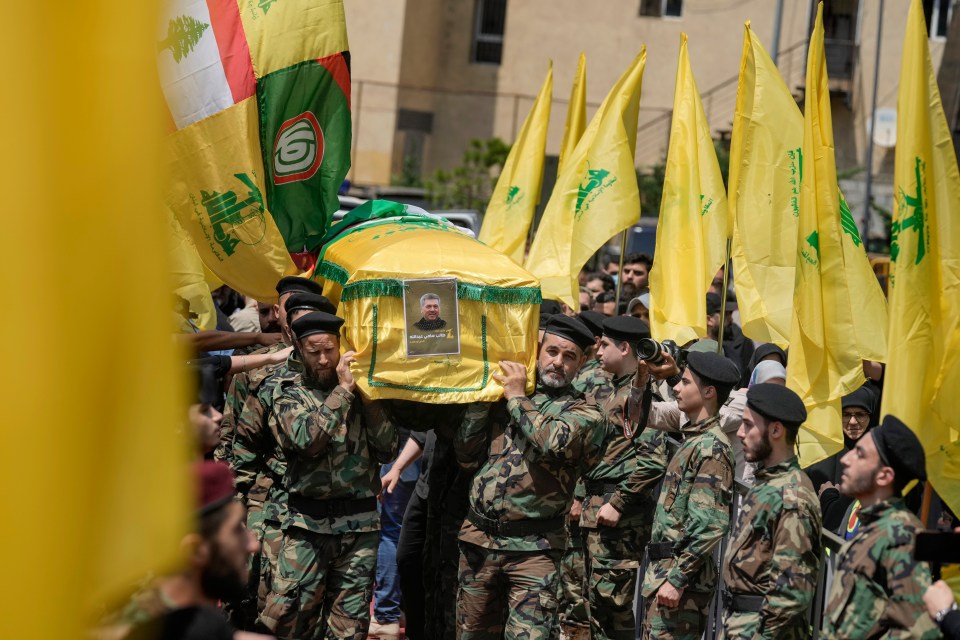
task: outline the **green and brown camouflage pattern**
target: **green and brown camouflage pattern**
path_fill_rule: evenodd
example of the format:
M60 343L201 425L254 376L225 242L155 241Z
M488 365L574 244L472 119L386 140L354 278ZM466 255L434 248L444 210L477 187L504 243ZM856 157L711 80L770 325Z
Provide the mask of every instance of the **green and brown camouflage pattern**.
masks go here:
M364 640L370 621L370 606L374 585L379 534L373 531L327 535L292 527L285 531L271 591L260 619L264 626L280 640L333 639Z
M655 593L667 581L683 593L691 609L685 612L655 607L643 624L657 637L682 637L699 638L704 629L685 631L700 611L696 594L705 595L707 602L716 589L718 575L712 552L729 530L734 461L727 436L721 430L719 417L715 416L698 423L684 426L684 440L668 465L655 513L651 542L669 542L674 544L674 557L650 561L643 582L642 595L656 605Z
M859 511L860 529L839 551L831 590L824 617L824 630L820 637L830 640L857 638L914 639L931 640L942 636L926 611L922 596L931 583L931 574L927 564L913 559L916 532L923 529L920 520L907 509L902 498L898 497L863 508Z
M606 396L612 393L612 375L602 368L598 359L594 357L588 359L578 371L571 385L575 392L583 396L592 396L595 404L599 407Z
M454 438L459 461L484 461L473 479L470 492L470 506L484 517L504 521L531 519L567 518L572 502L575 485L581 474L599 459L603 434L600 413L590 399L583 399L568 387L553 389L538 383L536 392L530 399L524 396L494 403L476 403L469 406L461 428ZM460 534L460 540L491 549L522 551L566 548L565 527L521 537L488 535L466 520Z
M682 593L678 606L674 608L664 607L658 604L656 598L649 598L646 602L646 608L641 627L641 640L701 640L706 624L712 598L712 594L686 590Z
M550 640L557 629L560 550L550 550L519 552L493 550L464 542L461 546L459 581L460 585L457 601L458 640L498 640L511 639Z
M634 637L636 624L633 605L636 588L636 576L642 562L646 545L650 539L656 499L654 492L667 467L667 452L663 434L652 429L643 430L637 437L624 429L624 406L630 396L631 374L614 378L601 406L605 432L601 461L585 473L585 481L616 485L616 490L600 495L588 493L583 505L580 522L586 551L586 577L592 635L594 639L621 638L630 640ZM615 528L598 524L597 517L600 507L608 502L622 514Z
M816 588L822 552L822 520L819 500L807 475L801 471L796 457L771 467L758 467L755 483L742 502L738 519L731 536L723 566L723 587L731 593L764 596L760 612L746 612L724 611L722 639L754 638L794 640L807 640L813 635L808 616Z
M269 422L270 428L283 449L288 462L284 485L289 494L319 500L367 498L378 496L380 489L379 466L396 456L397 440L395 426L379 402L365 401L338 385L329 391L311 388L301 382L281 381ZM379 530L379 517L375 509L364 513L334 517L316 518L290 509L283 527L294 526L325 534L334 534Z
M560 600L558 612L559 629L563 637L571 640L579 638L590 640L590 618L588 613L584 591L586 576L585 557L579 526L574 522L568 522L568 546L561 558L561 581Z

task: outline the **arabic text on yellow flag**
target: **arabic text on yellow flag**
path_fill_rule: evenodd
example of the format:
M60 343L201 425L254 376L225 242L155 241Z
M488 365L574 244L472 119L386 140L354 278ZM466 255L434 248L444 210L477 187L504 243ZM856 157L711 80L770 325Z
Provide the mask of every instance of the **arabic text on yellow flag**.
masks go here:
M895 415L917 432L926 452L927 472L935 489L955 511L960 508L960 447L957 442L960 425L956 404L960 391L960 176L930 57L921 2L913 1L908 15L898 98L898 139L895 164L895 205L891 237L890 316L889 339L885 387L896 391L884 394L882 413Z
M640 204L634 162L642 76L647 53L644 47L611 90L592 119L559 177L544 213L525 265L526 269L540 279L544 299L558 299L576 309L578 297L578 272L590 257L613 236L639 220Z
M579 59L574 82L572 86L564 131L559 153L557 175L561 174L564 168L565 162L572 154L586 127L586 68L585 55L581 52Z
M6 514L24 527L6 526L0 540L8 550L4 568L17 578L1 581L0 598L7 614L0 617L0 638L81 638L97 605L116 604L147 572L171 570L179 557L179 542L191 525L192 503L183 426L186 414L176 368L184 356L172 344L171 284L167 266L168 229L162 209L162 168L161 95L146 79L133 90L114 90L154 74L150 43L156 28L157 3L92 1L84 3L14 3L5 8L5 18L15 25L0 41L3 58L20 60L6 71L7 88L16 99L0 100L0 112L9 124L4 141L17 151L0 159L0 182L14 214L5 218L0 250L10 266L0 272L4 292L28 314L4 314L3 331L18 338L6 341L4 355L12 365L1 368L0 381L12 394L4 421L0 463L8 477L22 480L5 498ZM69 171L49 171L52 166L69 167ZM98 95L109 99L76 99Z
M652 333L657 340L671 339L681 344L706 335L706 292L715 275L724 263L729 223L725 190L709 127L689 61L686 34L681 34L681 40L670 139L657 235L657 246L671 248L659 254L651 273Z
M507 157L486 211L478 239L489 246L502 252L519 264L523 262L529 228L539 201L543 174L546 141L552 98L553 70L551 62L544 83Z
M743 51L731 142L728 205L734 221L731 254L743 333L748 337L786 347L790 330L795 276L801 171L801 147L803 136L803 118L794 98L783 81L776 67L747 22L745 26Z
M823 42L822 8L820 4L808 54L804 116L803 165L798 226L796 279L790 340L787 385L802 398L810 413L800 435L801 461L807 465L831 455L842 447L843 437L840 415L840 399L865 383L862 362L863 358L882 359L886 346L886 304L878 282L870 267L852 215L838 192L829 90Z

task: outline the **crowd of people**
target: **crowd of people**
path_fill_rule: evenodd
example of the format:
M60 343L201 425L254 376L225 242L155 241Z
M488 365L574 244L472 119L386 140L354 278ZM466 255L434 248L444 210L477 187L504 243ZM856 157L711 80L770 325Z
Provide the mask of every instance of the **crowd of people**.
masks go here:
M527 394L527 366L510 360L496 363L494 378L504 391L501 401L453 406L370 400L358 392L351 367L356 355L341 345L342 319L315 281L286 276L277 284L278 304L248 302L226 291L217 296L223 330L200 332L185 314L183 340L196 351L197 397L188 417L197 438L197 530L185 543L191 563L181 573L153 581L105 625L113 637L207 638L265 635L283 638L486 638L702 638L716 592L722 596L722 638L810 638L814 629L811 608L824 557L824 529L848 540L838 554L819 633L824 638L960 638L960 616L950 592L913 553L915 534L924 527L905 488L926 478L924 452L912 429L894 416L879 416L883 367L866 362L867 385L843 399L843 451L803 470L797 456L798 433L807 416L802 400L785 386L788 354L773 344L754 345L735 325L735 299L719 277L707 295L708 337L677 348L651 341L648 256L632 255L592 273L581 273L580 311L549 300L541 306L535 390ZM231 331L234 319L248 330ZM944 507L943 527L953 526ZM613 277L620 279L619 307Z

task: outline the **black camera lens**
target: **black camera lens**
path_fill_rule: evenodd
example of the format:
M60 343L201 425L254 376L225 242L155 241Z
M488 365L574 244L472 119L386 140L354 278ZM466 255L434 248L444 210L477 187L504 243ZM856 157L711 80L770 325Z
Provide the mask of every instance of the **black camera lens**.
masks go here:
M640 360L649 361L655 364L662 360L662 352L663 348L661 344L652 338L643 338L638 342L637 351L637 356Z

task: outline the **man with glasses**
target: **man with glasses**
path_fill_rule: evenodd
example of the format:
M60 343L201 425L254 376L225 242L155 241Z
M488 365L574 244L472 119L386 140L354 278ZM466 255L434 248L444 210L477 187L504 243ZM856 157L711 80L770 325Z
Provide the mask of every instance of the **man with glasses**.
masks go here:
M839 492L840 477L843 471L839 461L845 453L851 450L867 431L875 425L874 415L877 397L869 383L852 393L842 398L842 426L844 437L844 448L835 455L809 467L805 470L810 478L819 497L823 516L823 529L841 533L840 529L845 528L844 515L855 499Z

